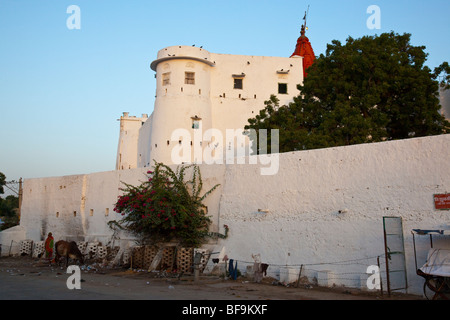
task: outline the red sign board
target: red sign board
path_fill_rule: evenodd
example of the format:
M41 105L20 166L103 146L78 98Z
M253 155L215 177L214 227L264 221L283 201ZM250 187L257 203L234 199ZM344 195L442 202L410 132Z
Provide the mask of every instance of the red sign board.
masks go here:
M434 197L435 209L450 209L450 194L435 194Z

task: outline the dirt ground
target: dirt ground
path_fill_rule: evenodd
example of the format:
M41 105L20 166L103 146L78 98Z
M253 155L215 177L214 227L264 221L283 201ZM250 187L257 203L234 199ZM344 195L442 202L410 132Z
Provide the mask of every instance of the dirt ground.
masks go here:
M71 274L66 273L66 268L48 264L46 260L25 256L21 257L0 257L0 300L66 300L109 300L113 299L130 300L277 300L424 300L420 296L397 294L388 297L387 294L382 295L378 292L368 292L341 287L331 288L323 288L304 284L287 286L281 285L272 278L265 277L261 283L256 283L240 276L237 280L224 279L217 276L200 276L198 281L194 281L193 275L183 275L179 277L153 272L131 270L123 267L112 268L104 267L97 263L80 266L81 272L81 290L71 290L67 288L66 282Z

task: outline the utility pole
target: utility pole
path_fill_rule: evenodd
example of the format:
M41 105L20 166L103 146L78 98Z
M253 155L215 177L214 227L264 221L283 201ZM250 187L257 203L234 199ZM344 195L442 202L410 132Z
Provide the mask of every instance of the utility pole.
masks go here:
M18 213L19 222L20 224L21 213L21 209L23 196L22 179L21 177L19 180L19 184L18 201L19 202Z

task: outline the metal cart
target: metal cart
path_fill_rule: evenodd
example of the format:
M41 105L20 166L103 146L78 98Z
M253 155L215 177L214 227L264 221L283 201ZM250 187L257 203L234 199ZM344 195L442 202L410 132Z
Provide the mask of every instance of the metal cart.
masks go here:
M431 230L413 229L412 232L413 238L416 272L417 274L425 279L423 289L425 297L430 300L444 299L449 301L450 297L450 249L441 249L433 248L433 235L450 235L450 230ZM430 247L425 264L420 268L418 268L417 263L415 235L429 235L430 239Z

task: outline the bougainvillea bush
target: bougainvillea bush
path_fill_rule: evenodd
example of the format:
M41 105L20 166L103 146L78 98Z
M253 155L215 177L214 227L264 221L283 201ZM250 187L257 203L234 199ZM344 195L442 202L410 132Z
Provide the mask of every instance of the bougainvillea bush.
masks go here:
M179 167L174 171L166 165L156 162L153 171L147 171L147 179L138 186L134 186L124 183L125 188L120 189L124 192L118 199L114 209L124 217L117 223L121 228L131 232L143 243L157 243L175 241L182 245L190 247L196 247L202 244L208 235L209 228L211 221L206 211L206 207L202 202L208 195L218 187L218 184L202 195L201 194L203 184L199 167L195 165L190 165ZM184 181L185 173L192 167L192 175L190 180Z

